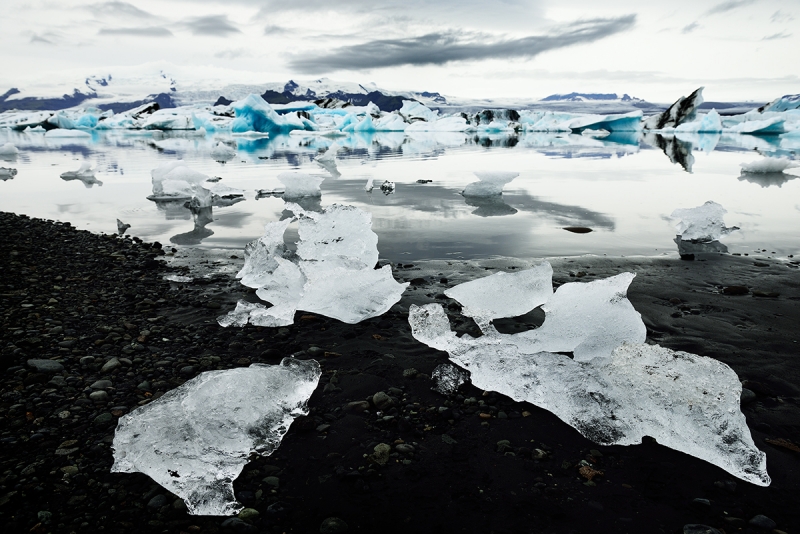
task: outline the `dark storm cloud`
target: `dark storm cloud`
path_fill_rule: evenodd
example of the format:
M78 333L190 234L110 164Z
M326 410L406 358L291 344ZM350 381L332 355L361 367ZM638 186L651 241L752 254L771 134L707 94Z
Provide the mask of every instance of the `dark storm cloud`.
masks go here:
M729 0L714 6L704 13L706 15L710 15L719 14L731 11L744 6L751 4L755 2L755 0Z
M225 37L225 36L236 33L242 32L228 20L227 15L208 15L185 20L183 23L194 35L201 35Z
M629 29L635 24L636 14L608 19L595 19L580 21L564 26L557 32L545 35L501 40L488 40L486 36L459 31L437 32L410 38L375 40L360 44L340 47L318 55L304 55L291 60L290 65L303 73L315 73L341 69L363 69L389 67L403 65L439 65L455 61L518 58L530 58L547 51L596 41Z
M121 28L104 28L98 31L98 35L122 35L148 37L172 37L173 33L167 29L162 27L126 27Z
M153 18L155 16L127 2L115 1L110 2L98 3L87 6L88 9L95 14L99 15L118 16L144 18Z

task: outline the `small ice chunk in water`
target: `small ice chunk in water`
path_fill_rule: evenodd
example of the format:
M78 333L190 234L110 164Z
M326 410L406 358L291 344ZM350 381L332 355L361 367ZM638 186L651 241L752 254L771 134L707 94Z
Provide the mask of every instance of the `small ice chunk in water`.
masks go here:
M168 274L163 277L163 279L169 281L177 283L188 283L193 281L193 277L179 275L173 274Z
M124 223L119 219L116 220L118 233L120 235L124 235L128 228L132 227L131 226L130 224Z
M316 197L321 196L320 184L325 180L325 176L316 176L308 174L296 172L287 172L277 176L278 180L283 184L285 188L283 197L287 199L309 197Z
M87 162L83 162L77 171L66 171L59 176L65 181L78 180L83 182L86 187L89 188L96 184L102 186L102 182L96 179L95 172L91 167L91 163Z
M519 175L519 173L513 172L477 172L473 173L479 178L479 181L468 184L462 192L463 196L493 196L502 194L503 187Z
M253 364L249 367L205 372L152 402L120 418L113 441L114 461L111 471L124 473L141 472L184 500L190 515L234 515L241 507L234 497L233 483L253 453L267 456L276 450L295 417L308 414L307 401L317 386L321 373L318 361L284 358L279 365Z
M0 158L6 159L9 158L15 158L19 154L19 150L11 143L6 143L0 147Z
M13 179L17 174L17 169L13 168L0 167L0 180L7 181L5 180Z
M393 194L395 191L395 183L391 181L387 180L386 180L381 184L380 188L382 192L386 195Z
M431 377L434 383L432 390L443 395L451 395L455 393L461 385L469 381L470 377L470 373L450 363L445 363L437 366L432 372Z
M232 148L228 146L221 142L219 142L211 151L211 155L213 159L217 161L224 162L234 158L236 155L236 151Z
M374 178L370 176L367 183L364 188L366 192L371 193L374 187Z
M504 318L522 315L547 302L553 294L552 283L553 269L547 261L532 268L513 273L499 272L486 277L460 284L445 291L445 295L456 300L463 306L462 314L475 319L478 324L485 324L496 318Z
M800 167L800 162L794 161L788 158L766 157L756 161L740 164L743 173L781 173L789 168L793 168Z
M679 220L675 227L681 239L685 241L696 241L703 242L717 240L739 228L735 226L729 227L724 226L723 215L728 212L719 203L708 201L700 207L679 209L674 210L670 217Z

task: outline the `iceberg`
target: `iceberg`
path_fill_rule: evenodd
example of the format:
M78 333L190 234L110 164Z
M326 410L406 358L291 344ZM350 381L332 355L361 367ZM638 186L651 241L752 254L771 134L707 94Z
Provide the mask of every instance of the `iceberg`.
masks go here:
M669 218L678 219L675 227L681 240L686 241L707 242L716 241L739 228L734 226L729 228L724 225L723 216L727 211L719 203L708 201L701 206L693 208L675 209Z
M305 210L296 203L287 203L286 208L297 217L266 224L264 236L248 244L245 249L245 264L237 275L243 285L257 289L256 294L260 299L272 303L272 308L240 301L232 312L217 319L221 326L244 326L247 322L261 326L284 326L292 323L297 309L331 317L350 324L381 315L399 300L408 283L400 284L394 280L390 264L375 270L378 258L377 243L378 237L371 229L371 215L353 206L332 205L318 213ZM298 220L299 240L295 254L291 254L286 248L283 238L286 229L293 220Z
M124 235L128 228L132 227L131 226L130 224L124 223L119 219L116 220L117 225L118 235Z
M704 115L703 115L701 119L690 122L685 122L676 127L675 130L676 134L681 132L690 133L718 133L723 131L723 128L721 118L718 112L714 108L711 111Z
M660 114L649 117L643 121L643 128L649 130L661 130L667 128L675 128L684 123L690 122L694 120L697 113L697 109L704 101L702 94L704 87L700 87L687 97L681 97L666 110Z
M278 175L277 178L284 186L283 198L288 199L296 199L306 197L317 197L321 196L320 184L325 180L325 176L316 176L308 174L296 172L289 172Z
M800 94L796 94L794 95L785 95L776 99L773 101L755 110L760 113L771 112L780 112L800 109Z
M432 110L426 106L416 101L403 100L402 106L398 111L399 115L408 123L412 123L420 121L432 122L438 119L438 112Z
M12 160L16 158L20 151L11 143L6 143L0 147L0 159L7 160Z
M85 131L80 130L62 129L53 129L47 131L44 135L46 139L71 138L84 138L86 139L91 138L91 134Z
M635 111L622 114L598 115L581 115L576 118L568 120L566 126L569 130L580 132L587 130L604 130L608 132L636 132L642 130L642 111Z
M210 154L213 159L220 162L225 162L232 159L236 156L236 150L228 146L221 142L219 142L212 150Z
M314 130L315 128L310 120L295 115L293 120L291 114L281 116L260 96L251 94L242 100L232 103L231 107L235 113L235 118L230 125L232 133L242 133L251 131L269 133L287 133L293 130Z
M526 401L550 411L590 440L602 445L631 445L639 443L645 435L653 437L661 444L697 457L716 465L736 476L758 485L769 486L765 455L755 447L740 408L741 385L735 373L726 365L713 359L642 343L646 334L642 321L625 297L625 289L633 277L633 273L624 273L611 278L585 284L573 283L562 285L545 304L546 318L540 329L511 335L497 333L491 325L479 325L484 335L476 339L466 334L459 338L451 328L443 307L438 304L410 305L409 320L414 338L436 349L446 351L451 361L469 372L472 383L479 388L498 392L519 401ZM484 317L514 313L525 308L512 301L506 311L501 298L495 303L482 303L480 293L468 288L465 295ZM560 324L543 335L551 344L520 342L519 338L545 328L552 321ZM541 286L533 294L531 306L547 297ZM502 279L496 278L481 289L488 290ZM569 351L574 346L574 359L560 353ZM571 287L558 303L559 295L566 286ZM537 279L545 280L546 270L542 269ZM508 277L506 281L515 283L523 279ZM445 394L453 391L445 385Z
M786 132L785 123L785 117L777 116L760 120L747 120L724 129L728 133L735 133L757 135L772 135L781 134Z
M478 177L479 181L468 184L462 192L462 196L483 197L501 195L505 185L510 182L520 174L513 172L475 172L474 174Z
M90 188L94 185L103 186L102 182L96 179L95 172L91 167L91 163L87 162L83 162L77 171L66 171L59 176L66 181L78 180L84 183L86 188Z
M760 160L746 163L741 163L742 173L781 173L787 169L800 167L800 162L794 161L788 158L765 157Z
M142 472L183 500L191 515L235 515L242 507L234 497L233 483L253 454L268 456L276 450L294 419L308 414L307 403L321 376L320 365L314 360L299 360L285 357L279 365L254 364L246 368L204 372L154 401L120 418L113 440L114 462L110 471L120 473Z
M7 181L5 180L13 179L17 174L17 169L13 168L0 167L0 180Z

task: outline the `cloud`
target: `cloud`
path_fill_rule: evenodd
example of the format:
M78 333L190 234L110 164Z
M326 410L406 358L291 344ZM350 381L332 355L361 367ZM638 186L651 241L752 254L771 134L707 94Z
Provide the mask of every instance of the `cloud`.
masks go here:
M249 57L254 57L251 51L245 48L238 48L234 49L223 50L218 52L214 54L214 57L222 59L235 59Z
M682 27L681 33L686 34L690 33L702 26L699 23L695 21L688 25L683 28Z
M278 35L282 34L291 33L291 30L277 25L267 25L264 29L264 35Z
M203 35L223 37L232 34L242 32L228 20L227 15L208 15L185 20L184 25L191 30L194 35Z
M97 15L144 18L148 19L155 18L153 15L127 2L114 1L92 4L86 6L88 10Z
M152 27L132 27L110 28L103 28L98 31L98 35L122 35L148 37L173 37L173 33L169 30L163 27L154 26Z
M729 0L714 6L704 13L707 15L711 15L725 13L753 3L756 1L754 0Z
M790 37L794 34L788 33L784 31L784 32L777 33L772 35L766 36L761 39L763 41L776 40L785 39Z
M435 32L416 37L397 39L381 39L354 45L340 47L319 55L301 55L289 61L292 67L304 73L316 73L341 69L364 69L389 67L403 65L440 65L455 61L518 58L530 58L547 51L596 41L629 29L635 24L636 14L616 18L583 20L561 27L560 31L546 35L500 40L488 40L486 36L460 31Z
M770 18L771 22L775 23L788 22L794 20L794 17L789 13L785 13L781 10L777 10Z
M54 42L42 36L34 34L30 39L30 43L54 44Z

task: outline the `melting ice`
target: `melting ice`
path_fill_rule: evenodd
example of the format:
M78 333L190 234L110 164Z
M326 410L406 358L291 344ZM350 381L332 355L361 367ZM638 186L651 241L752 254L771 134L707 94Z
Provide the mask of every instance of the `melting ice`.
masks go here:
M675 226L679 237L684 241L712 242L738 229L736 226L726 227L722 218L727 211L719 203L708 201L701 206L693 208L675 209L670 217L678 220Z
M124 473L141 472L184 500L191 515L234 515L241 507L234 497L233 485L252 453L268 456L278 447L294 418L308 413L307 402L317 385L321 372L317 361L284 358L279 365L253 364L247 368L204 372L154 401L120 418L113 441L114 461L111 471Z

